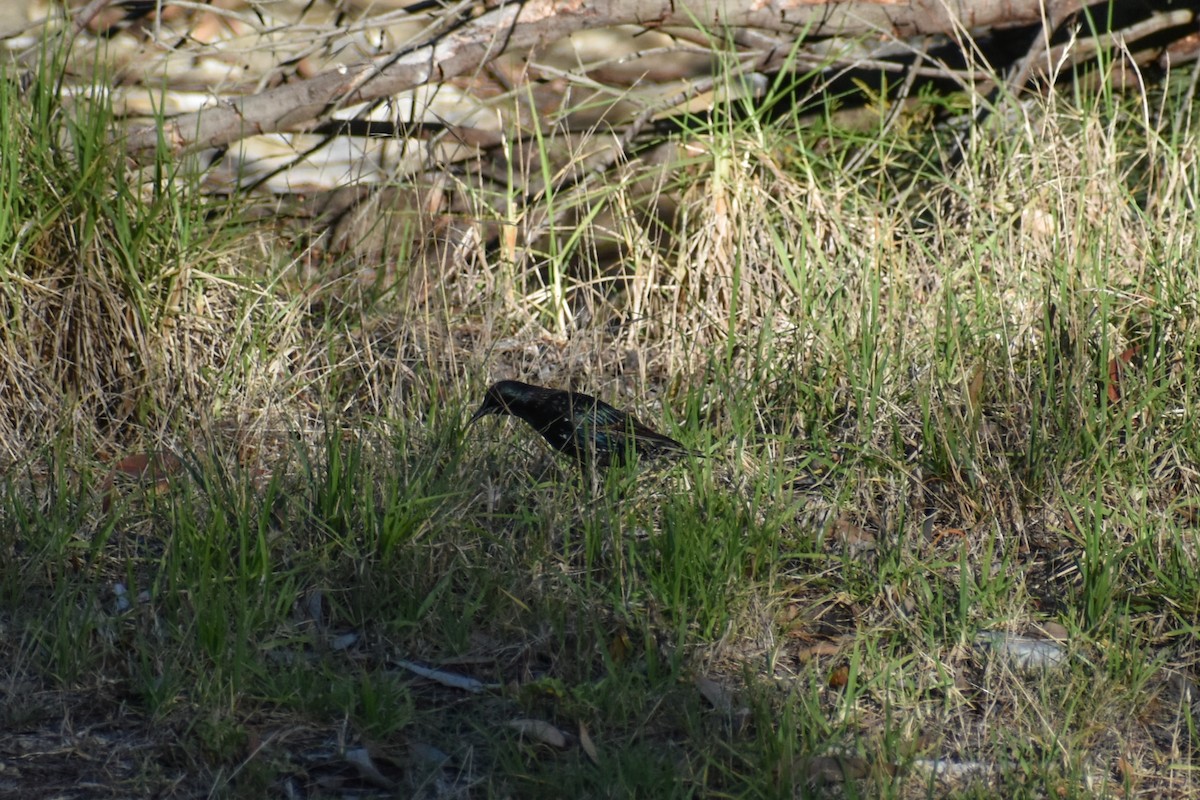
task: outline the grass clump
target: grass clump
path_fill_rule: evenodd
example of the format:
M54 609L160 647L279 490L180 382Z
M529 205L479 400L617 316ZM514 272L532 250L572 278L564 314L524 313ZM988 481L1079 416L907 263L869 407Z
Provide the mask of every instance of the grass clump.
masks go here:
M108 94L101 89L65 91L54 47L48 45L40 62L24 73L8 65L0 76L0 103L6 110L2 129L6 144L0 158L7 189L0 197L0 250L6 254L0 273L0 301L3 305L0 368L13 395L0 414L0 441L6 463L19 463L34 446L68 435L78 451L115 455L148 434L153 442L200 412L219 419L224 411L265 406L268 397L247 398L246 391L278 392L279 353L287 351L286 304L271 293L274 274L249 270L251 239L235 240L234 206L203 191L196 161L171 163L163 156L142 170L133 170L112 138L117 123Z

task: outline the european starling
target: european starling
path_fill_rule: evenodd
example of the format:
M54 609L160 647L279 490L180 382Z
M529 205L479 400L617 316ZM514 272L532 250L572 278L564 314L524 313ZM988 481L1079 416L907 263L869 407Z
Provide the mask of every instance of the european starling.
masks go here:
M509 414L520 418L529 424L555 448L574 457L585 469L593 464L600 467L623 463L632 450L643 456L653 457L662 454L682 454L692 452L680 443L643 425L633 416L587 394L546 388L515 381L500 381L488 389L483 402L468 424L490 414Z

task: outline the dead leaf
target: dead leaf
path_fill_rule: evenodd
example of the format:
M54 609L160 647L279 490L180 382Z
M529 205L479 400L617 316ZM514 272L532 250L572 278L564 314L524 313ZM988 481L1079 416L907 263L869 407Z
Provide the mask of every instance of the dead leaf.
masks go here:
M806 783L812 786L827 786L866 778L870 771L870 765L865 759L852 756L820 756L801 759L798 764L798 771L804 778Z
M975 638L975 646L996 654L1002 658L1017 671L1028 674L1043 672L1060 666L1068 659L1068 653L1060 643L1051 640L1020 636L1001 631L981 631Z
M314 589L303 598L302 607L307 616L308 620L312 621L319 628L324 627L325 623L325 606L323 592L319 589Z
M362 779L373 785L389 790L395 788L396 784L382 773L374 763L365 747L348 749L344 754L345 760L354 766Z
M102 496L102 510L107 512L116 498L116 479L120 477L132 479L145 487L150 487L156 493L161 493L168 488L169 478L179 473L182 469L182 463L179 458L169 453L160 451L156 452L134 454L120 460L110 469L100 484L99 491Z
M1036 626L1035 629L1040 631L1045 637L1060 642L1066 642L1069 637L1069 633L1066 627L1059 623L1052 621L1045 621Z
M815 642L808 646L798 649L794 655L803 663L819 657L828 656L835 656L842 652L843 642L847 641L852 637L843 636L836 640L827 639Z
M488 684L468 676L428 667L406 660L401 659L394 662L399 666L427 679L432 680L444 686L458 689L473 693L477 693L500 688L498 683Z
M519 719L509 722L507 726L516 730L523 736L562 750L567 746L566 736L555 726L543 720L531 719Z
M1118 357L1111 360L1108 366L1108 379L1107 392L1110 403L1117 404L1122 398L1122 390L1121 386L1124 376L1124 370L1136 354L1136 347L1131 346L1123 351Z
M591 762L597 766L601 766L597 749L585 725L581 722L579 726L579 731L578 736L580 747Z
M116 583L113 587L113 593L116 599L116 609L118 613L125 612L131 608L131 604L128 598L127 590L123 583Z
M935 531L932 538L931 547L936 547L944 538L948 536L965 537L967 532L964 529L952 527L943 527Z
M609 643L608 647L609 655L613 662L618 665L624 663L627 659L632 650L632 644L626 632L621 629L613 638Z
M180 460L171 453L159 452L134 454L119 461L113 468L114 472L143 481L157 482L178 473L182 466Z
M1200 499L1193 498L1182 500L1174 509L1175 516L1178 520L1187 525L1195 525L1200 522Z
M358 642L360 635L356 632L348 632L333 638L329 644L331 651L336 652L350 648Z
M973 417L979 413L981 395L984 384L984 367L982 363L976 365L969 384L967 388L967 401L969 414Z
M731 694L728 689L712 679L705 676L697 676L693 681L701 693L715 709L724 713L731 713L733 705Z
M842 514L833 523L832 530L834 534L842 543L853 551L874 549L876 542L875 536L869 531L854 523L847 514Z
M1119 779L1123 782L1128 783L1132 783L1136 776L1136 771L1124 754L1118 756L1116 767L1116 772Z
M836 689L845 688L848 682L849 672L849 666L844 664L837 667L830 672L828 680L828 687Z

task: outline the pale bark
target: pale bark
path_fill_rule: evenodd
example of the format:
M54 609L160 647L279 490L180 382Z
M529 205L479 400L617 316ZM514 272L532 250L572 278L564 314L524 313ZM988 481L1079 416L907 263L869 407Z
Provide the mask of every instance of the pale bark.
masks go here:
M439 83L479 68L501 53L536 48L581 30L636 23L647 27L694 26L711 30L754 29L771 31L792 38L872 36L902 39L927 34L960 34L978 29L1034 24L1047 18L1047 5L1053 6L1053 17L1061 19L1065 9L1077 9L1079 0L849 0L821 3L810 0L744 0L740 3L694 0L686 5L668 0L529 0L497 7L411 49L369 62L339 67L306 80L237 99L167 121L161 135L169 151L176 152L223 146L248 135L308 129L336 109L382 98L429 83ZM144 157L156 147L160 134L155 127L145 126L128 132L130 154Z

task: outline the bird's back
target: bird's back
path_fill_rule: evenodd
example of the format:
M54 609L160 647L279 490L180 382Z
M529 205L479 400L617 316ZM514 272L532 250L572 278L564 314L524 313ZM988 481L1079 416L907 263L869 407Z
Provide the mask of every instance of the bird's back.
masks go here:
M586 393L552 389L511 381L506 381L495 385L488 395L496 394L492 407L519 417L528 423L555 448L572 456L586 468L592 466L605 467L612 463L624 463L633 451L646 457L667 453L681 454L691 452L680 443L645 426L634 417Z
M683 453L689 452L682 444L645 426L633 416L589 395L578 393L571 393L564 400L566 416L571 419L575 432L574 455L581 460L594 460L599 466L606 466L610 463L623 463L633 451L642 456L653 456L668 452Z

